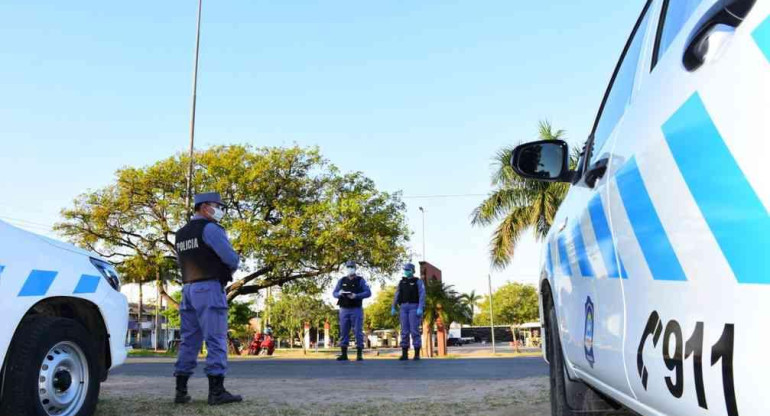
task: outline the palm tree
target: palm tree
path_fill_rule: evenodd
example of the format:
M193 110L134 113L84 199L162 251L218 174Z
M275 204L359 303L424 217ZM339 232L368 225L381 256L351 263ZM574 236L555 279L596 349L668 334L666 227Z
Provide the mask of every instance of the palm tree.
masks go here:
M475 307L482 297L479 293L478 295L474 289L470 292L465 294L460 295L460 299L466 307L470 309L471 321L475 316Z
M472 226L488 226L498 221L490 243L490 254L493 267L501 270L510 263L514 254L515 246L525 231L533 227L537 241L543 239L552 225L554 217L569 188L569 184L565 183L535 181L518 176L510 166L510 156L515 145L498 150L494 164L496 169L492 177L493 192L472 212ZM539 140L556 140L565 138L565 130L554 130L549 121L539 121ZM573 153L571 164L576 164L578 155Z
M472 318L470 310L462 300L460 295L454 289L452 285L448 285L442 282L434 280L430 281L426 284L426 296L424 316L424 320L432 327L436 322L439 317L446 327L453 322L465 324L471 322Z

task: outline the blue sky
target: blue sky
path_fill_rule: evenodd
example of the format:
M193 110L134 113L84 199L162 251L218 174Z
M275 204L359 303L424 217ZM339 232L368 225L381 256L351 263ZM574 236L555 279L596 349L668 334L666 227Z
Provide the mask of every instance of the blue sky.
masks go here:
M245 142L258 146L302 145L319 146L325 156L344 170L362 170L384 190L404 192L417 260L422 252L420 205L426 208L427 258L444 271L445 280L462 290L485 291L488 268L487 244L492 230L471 228L468 217L481 196L414 198L423 195L485 194L490 191L491 157L502 146L535 138L538 119L549 119L556 127L566 129L571 143L580 143L588 134L606 84L643 1L596 0L589 2L558 0L538 2L510 1L320 2L204 1L196 139L197 147ZM132 2L3 1L0 5L0 163L0 185L6 199L0 207L0 218L42 233L57 220L59 211L81 192L110 184L116 168L144 165L184 150L187 145L196 1ZM511 268L493 274L494 286L509 280L535 282L540 246L528 237L521 245Z

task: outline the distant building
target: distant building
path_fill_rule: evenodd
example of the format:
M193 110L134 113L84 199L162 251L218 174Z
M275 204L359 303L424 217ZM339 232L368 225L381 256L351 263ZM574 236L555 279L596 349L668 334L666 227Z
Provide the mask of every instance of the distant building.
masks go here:
M419 262L420 268L420 276L423 280L427 282L434 281L442 281L442 271L430 263L425 261Z
M126 343L137 349L156 349L156 330L158 334L157 343L157 349L167 349L171 340L180 338L179 328L169 326L167 320L162 313L156 316L156 311L158 300L158 291L153 283L145 283L142 287L142 312L139 314L139 285L135 283L123 284L120 291L127 297L129 304L129 315L128 332L126 336ZM172 284L167 284L167 293L172 294L181 290L180 285ZM167 309L167 301L161 298L161 312Z

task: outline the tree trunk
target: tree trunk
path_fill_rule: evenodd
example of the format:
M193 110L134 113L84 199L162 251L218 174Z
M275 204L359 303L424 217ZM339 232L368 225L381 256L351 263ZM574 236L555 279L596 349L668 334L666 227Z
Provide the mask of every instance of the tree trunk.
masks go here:
M138 312L138 316L137 321L139 329L138 331L138 335L139 349L143 349L143 330L142 326L143 304L143 284L141 280L139 282L139 289Z
M164 286L162 285L161 284L160 291L160 296L165 300L166 300L168 307L175 309L179 309L179 302L178 302L168 294Z
M304 329L302 328L300 329L299 329L297 333L302 345L303 355L307 355L307 353L304 337Z

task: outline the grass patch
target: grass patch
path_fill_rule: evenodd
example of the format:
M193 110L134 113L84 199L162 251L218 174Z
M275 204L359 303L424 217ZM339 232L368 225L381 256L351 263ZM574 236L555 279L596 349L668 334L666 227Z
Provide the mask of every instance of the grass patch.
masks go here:
M128 352L128 357L176 357L177 353L175 352L161 351L147 350L135 349Z

